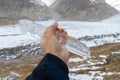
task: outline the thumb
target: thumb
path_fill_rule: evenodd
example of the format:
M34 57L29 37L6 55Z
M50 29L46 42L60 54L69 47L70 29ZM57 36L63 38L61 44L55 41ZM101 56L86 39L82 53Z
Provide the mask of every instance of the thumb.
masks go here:
M42 36L46 36L46 35L50 37L55 35L56 30L57 32L58 27L58 23L56 22L54 23L47 28L44 32L44 35Z
M48 28L49 32L54 34L58 29L58 23L56 22L54 23Z

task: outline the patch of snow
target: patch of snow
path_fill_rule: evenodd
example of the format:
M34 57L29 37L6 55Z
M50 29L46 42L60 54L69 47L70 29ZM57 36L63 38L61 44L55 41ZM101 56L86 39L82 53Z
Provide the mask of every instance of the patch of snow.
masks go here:
M69 69L69 71L74 72L81 70L93 70L100 69L102 67L90 66L86 66L82 67L78 66L77 68L75 67Z
M44 5L42 6L46 5L49 6L53 4L56 0L30 0L32 4L33 3L36 5Z
M91 67L81 67L80 71L81 70L88 70L86 69L94 70L102 68L100 67L93 66Z
M92 78L87 74L82 74L80 75L68 75L70 76L70 80L92 80Z
M70 57L69 62L79 62L84 60L85 59L75 58L71 58Z
M90 71L90 73L89 71L90 75L86 74L76 74L78 75L74 74L69 74L70 78L70 80L94 80L92 79L99 80L103 80L104 77L102 76L106 75L119 74L120 74L120 73L116 72L108 72L94 71ZM99 75L96 75L97 74ZM85 79L85 77L86 77L86 78Z
M81 68L72 67L74 68L70 68L69 71L74 72L81 70L79 69Z
M56 0L41 0L48 6L49 6L53 4Z
M105 64L104 59L101 61L94 62L90 60L87 61L87 66L92 66L101 64Z
M99 55L100 58L103 58L105 59L109 56L107 55Z
M21 29L16 26L18 25L11 25L7 26L0 26L0 36L15 35L21 35L23 33L19 30Z
M0 37L0 46L1 44L0 49L6 48L10 48L19 46L23 46L37 42L40 42L38 40L30 36L26 35L21 35L17 36L4 36Z
M92 71L88 72L92 75L91 76L92 79L91 80L94 78L96 80L103 80L104 77L101 76L100 73L102 71ZM97 74L99 74L98 76L94 76Z
M13 72L11 71L9 75L7 77L1 78L0 79L1 80L14 80L18 77L22 75L17 74L19 73Z
M84 43L88 46L90 47L95 46L97 46L109 43L119 43L120 41L120 36L116 37L108 37L97 39L95 39L87 41L81 41ZM113 33L116 34L118 33Z
M110 52L113 54L120 54L120 52Z
M30 2L35 4L36 5L44 6L45 4L40 0L30 0Z
M120 11L120 0L105 0L108 4Z

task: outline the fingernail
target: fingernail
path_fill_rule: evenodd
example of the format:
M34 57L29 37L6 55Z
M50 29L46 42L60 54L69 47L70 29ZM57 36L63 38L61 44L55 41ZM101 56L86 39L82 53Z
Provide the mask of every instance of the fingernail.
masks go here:
M58 26L58 23L56 22L52 24L55 26Z

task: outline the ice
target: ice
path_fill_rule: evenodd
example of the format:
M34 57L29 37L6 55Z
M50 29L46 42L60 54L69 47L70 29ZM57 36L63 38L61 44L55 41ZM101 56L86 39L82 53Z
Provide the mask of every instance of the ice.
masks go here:
M70 36L67 36L67 39L65 47L66 47L68 51L77 55L79 55L83 57L84 58L89 58L90 57L90 53L89 49L86 45L82 43L77 39L74 38ZM43 33L43 30L44 32L47 27L43 25L30 21L26 20L23 20L18 23L20 23L21 31L26 34L27 33L31 33L29 34L34 36L35 35L41 37L42 37Z

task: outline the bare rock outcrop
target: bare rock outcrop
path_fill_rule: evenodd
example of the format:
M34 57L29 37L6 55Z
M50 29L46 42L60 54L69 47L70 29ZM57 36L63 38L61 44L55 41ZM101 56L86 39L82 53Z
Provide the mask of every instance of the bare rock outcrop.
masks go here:
M119 60L120 62L120 52L113 52L107 57L106 62L107 60L107 64L114 64L112 63L116 64L114 63L120 63Z
M32 21L37 20L46 20L50 19L49 13L46 8L48 8L47 6L37 5L33 2L31 1L33 0L0 0L0 22L2 22L1 20L7 21L5 20L9 20L8 21L14 20L14 21L22 19L25 19L34 20Z
M109 5L103 0L49 0L47 1L54 2L50 7L50 10L55 19L59 21L59 20L78 21L93 21L102 20L106 18L110 17L118 13L118 11ZM0 0L0 24L3 23L8 23L5 21L16 21L22 19L36 20L48 20L52 18L52 17L48 11L47 10L48 7L47 6L37 5L30 0ZM36 1L34 0L33 0L34 2Z
M119 12L105 2L105 0L57 0L52 6L51 4L51 8L59 15L57 16L58 18L56 19L61 20L76 20L80 21L78 20L83 21L92 21L101 20L107 18L111 16L113 16L113 15L118 13Z

